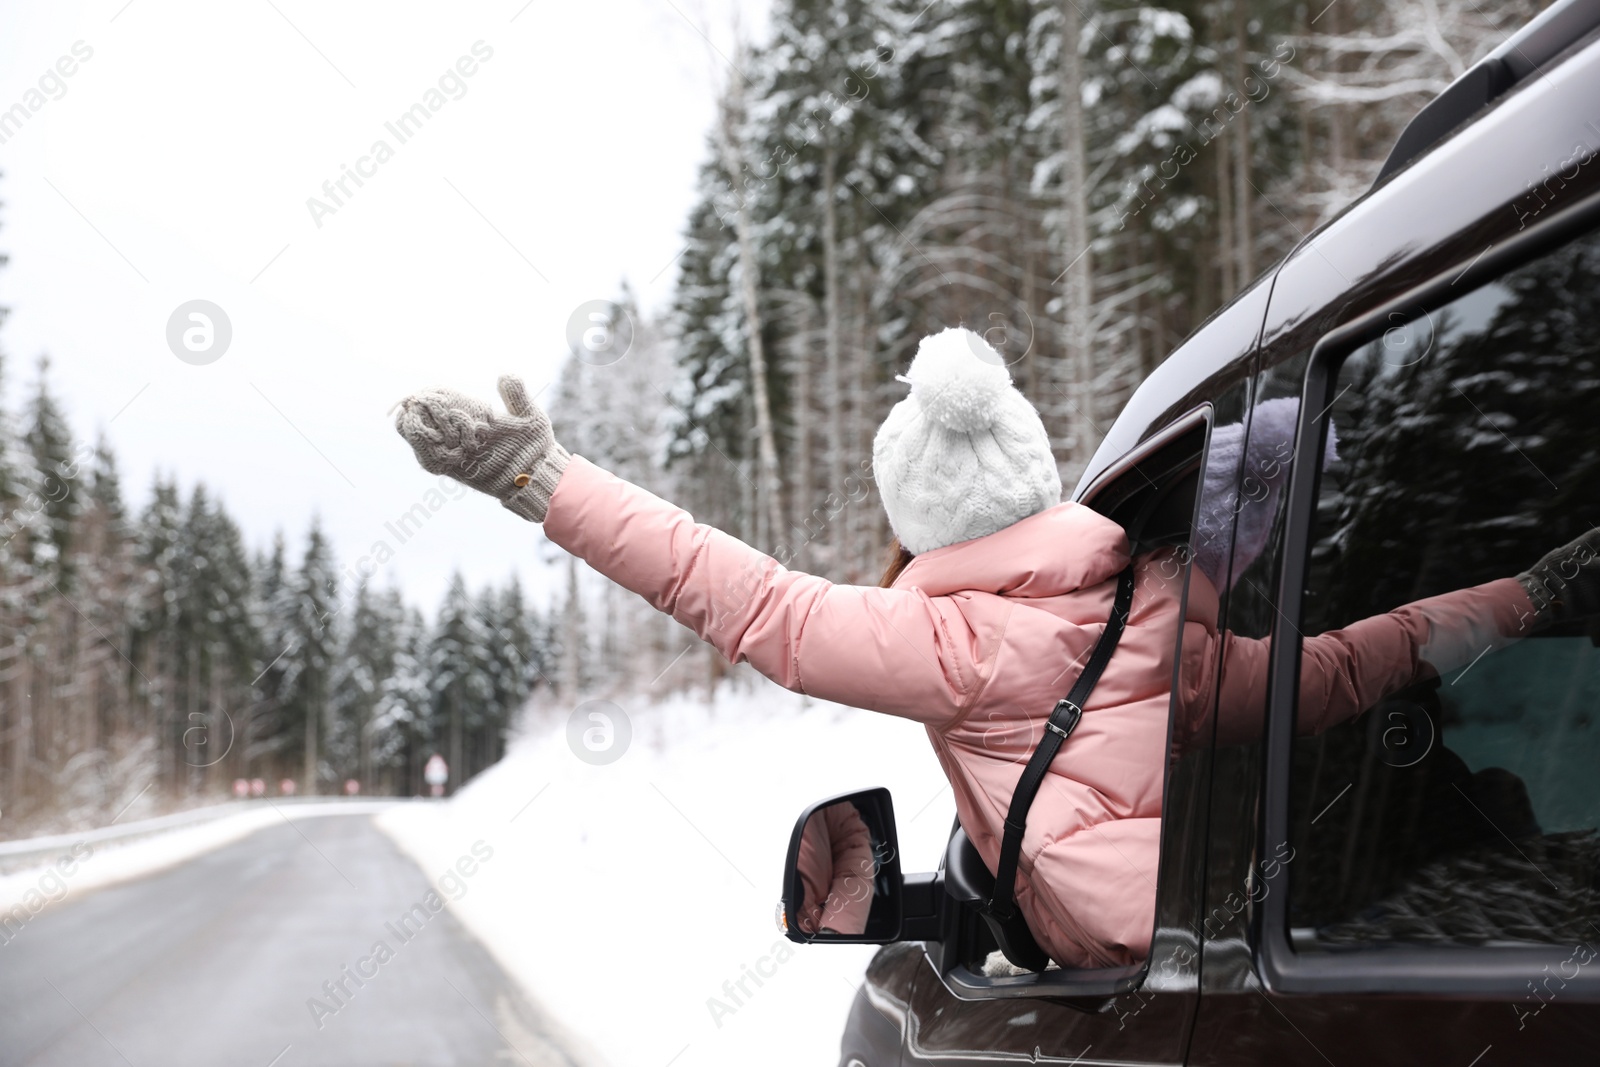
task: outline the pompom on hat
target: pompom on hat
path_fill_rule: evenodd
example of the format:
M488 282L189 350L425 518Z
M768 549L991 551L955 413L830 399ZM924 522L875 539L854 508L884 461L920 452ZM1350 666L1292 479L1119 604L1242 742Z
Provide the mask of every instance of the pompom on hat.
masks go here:
M1046 431L1037 411L1013 385L1002 357L979 334L955 326L923 339L903 380L911 386L910 395L893 407L874 438L873 472L891 527L902 545L914 554L988 535L1060 502L1062 485Z

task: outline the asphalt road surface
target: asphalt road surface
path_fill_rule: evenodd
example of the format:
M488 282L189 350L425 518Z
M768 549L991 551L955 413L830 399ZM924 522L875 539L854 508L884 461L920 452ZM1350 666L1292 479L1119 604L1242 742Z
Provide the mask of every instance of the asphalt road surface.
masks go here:
M311 1065L555 1065L572 1063L549 1036L537 1011L447 909L397 925L429 892L430 882L365 815L334 815L287 822L144 879L74 896L36 916L0 951L0 1065L152 1067L307 1067ZM323 983L343 981L344 991L329 995ZM386 962L374 952L380 940L389 948Z

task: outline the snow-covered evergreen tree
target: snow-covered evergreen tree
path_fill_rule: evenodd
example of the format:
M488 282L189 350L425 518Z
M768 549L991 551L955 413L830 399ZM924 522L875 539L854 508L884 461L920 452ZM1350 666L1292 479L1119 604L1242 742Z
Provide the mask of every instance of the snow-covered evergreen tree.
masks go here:
M494 696L492 683L484 669L489 632L459 572L452 576L428 645L426 662L433 719L437 725L436 736L443 742L442 754L452 769L451 790L465 778L470 731L480 727Z
M27 443L30 463L25 476L30 494L37 498L37 511L33 514L32 535L27 540L30 562L41 576L60 587L62 593L71 589L73 582L71 543L75 528L75 521L83 506L80 478L83 457L77 453L64 415L48 384L49 360L41 358L38 365L38 383L28 411Z
M332 665L339 646L334 624L339 604L336 563L319 523L314 520L308 532L305 551L292 583L292 592L286 610L289 644L282 656L283 707L288 731L301 741L302 762L299 772L304 791L317 793L321 779L321 752L327 727Z
M400 623L397 593L374 593L365 582L357 587L344 631L340 654L332 672L327 760L337 780L355 778L368 793L374 788L373 727L383 699L385 683L396 670Z
M394 632L394 657L391 671L382 681L375 713L370 726L370 753L375 771L387 792L414 794L422 791L422 766L433 747L437 735L428 670L428 627L419 610L405 606L396 593L381 603Z

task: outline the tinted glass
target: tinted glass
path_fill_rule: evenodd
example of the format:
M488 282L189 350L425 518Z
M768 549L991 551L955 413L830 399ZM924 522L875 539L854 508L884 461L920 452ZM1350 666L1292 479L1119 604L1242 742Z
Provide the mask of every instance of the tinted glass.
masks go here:
M1600 629L1592 617L1542 626L1525 597L1509 625L1504 605L1517 603L1522 584L1505 582L1600 522L1600 242L1589 236L1426 314L1397 319L1386 336L1351 355L1338 372L1331 412L1338 456L1322 478L1301 631L1339 669L1307 689L1305 656L1297 724L1302 733L1339 718L1319 735L1297 739L1292 782L1291 922L1301 948L1393 942L1448 944L1560 943L1592 938L1600 928L1600 840ZM1387 623L1351 625L1405 606L1424 619L1417 644L1405 647ZM1387 655L1413 653L1419 665L1409 685L1370 689ZM1329 715L1348 683L1370 687L1343 712Z

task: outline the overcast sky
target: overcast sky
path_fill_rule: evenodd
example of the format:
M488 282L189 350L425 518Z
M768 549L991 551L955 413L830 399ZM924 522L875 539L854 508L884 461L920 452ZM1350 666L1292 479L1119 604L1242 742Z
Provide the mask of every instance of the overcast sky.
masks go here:
M6 407L14 413L36 380L36 358L48 353L53 385L80 436L107 430L133 503L142 506L156 468L218 490L254 548L282 527L296 553L313 514L320 515L346 566L384 542L395 558L382 570L431 612L455 567L475 585L517 572L542 591L538 530L478 495L448 501L403 542L389 526L434 487L393 431L388 409L409 390L440 383L491 398L498 373L521 372L535 391L553 379L565 351L567 319L585 301L613 298L626 277L649 309L663 306L711 119L713 81L725 72L697 26L727 55L735 17L750 37L765 33L765 3L754 0L649 0L314 4L307 0L0 2L0 132L0 249L11 261L0 273ZM168 319L194 299L215 303L231 323L231 342L213 362L186 363L168 346ZM403 128L398 119L417 103L435 108Z

